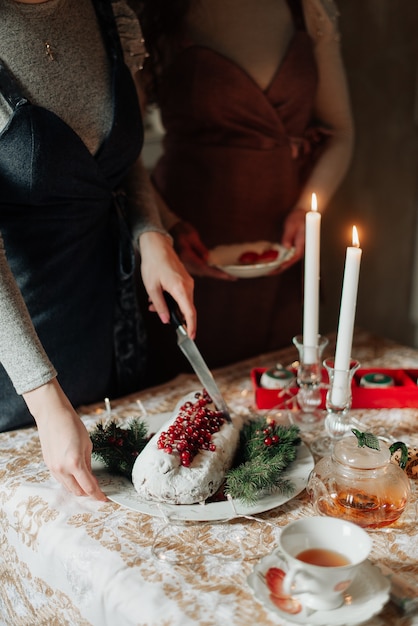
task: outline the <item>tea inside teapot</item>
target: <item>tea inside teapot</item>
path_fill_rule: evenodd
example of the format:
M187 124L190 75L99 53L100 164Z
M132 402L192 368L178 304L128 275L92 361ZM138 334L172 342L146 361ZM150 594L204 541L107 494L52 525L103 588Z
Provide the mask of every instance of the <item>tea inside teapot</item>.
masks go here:
M370 433L362 433L353 428L353 436L346 436L335 444L332 455L321 459L315 466L310 475L307 487L307 491L317 513L345 519L367 528L377 528L389 525L398 519L406 507L410 493L410 484L407 476L400 466L405 466L408 451L404 443L398 442L390 447ZM402 451L401 463L397 464L391 460L391 455L400 447Z

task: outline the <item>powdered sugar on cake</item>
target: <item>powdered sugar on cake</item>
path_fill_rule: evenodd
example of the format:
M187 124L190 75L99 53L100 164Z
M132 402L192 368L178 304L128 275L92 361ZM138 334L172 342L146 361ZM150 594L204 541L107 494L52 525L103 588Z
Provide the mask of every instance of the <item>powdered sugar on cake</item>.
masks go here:
M142 498L173 504L192 504L202 502L216 493L224 481L225 475L232 465L239 442L240 418L235 418L232 424L221 418L206 394L206 404L203 396L199 394L190 394L177 405L172 417L152 438L137 458L132 471L132 480L135 488ZM194 447L186 442L194 437L196 441ZM192 453L188 456L186 451L190 448ZM184 435L180 428L187 430ZM182 415L190 416L182 420ZM199 402L202 406L196 409Z

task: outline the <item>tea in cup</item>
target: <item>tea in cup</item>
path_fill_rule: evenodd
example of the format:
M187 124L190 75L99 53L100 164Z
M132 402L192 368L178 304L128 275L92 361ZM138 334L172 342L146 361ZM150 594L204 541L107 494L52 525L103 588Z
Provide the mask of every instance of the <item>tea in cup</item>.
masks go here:
M328 610L340 607L344 601L344 592L353 581L362 563L368 558L372 545L372 540L364 529L346 520L323 516L303 518L289 524L281 531L278 553L287 564L287 571L284 577L282 587L285 594L291 596L297 596L302 605L317 610Z

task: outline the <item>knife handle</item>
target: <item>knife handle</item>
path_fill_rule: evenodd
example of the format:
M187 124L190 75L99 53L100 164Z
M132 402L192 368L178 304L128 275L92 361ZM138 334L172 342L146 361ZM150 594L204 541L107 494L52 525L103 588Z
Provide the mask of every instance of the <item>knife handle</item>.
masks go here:
M185 322L184 318L177 303L174 299L169 293L164 291L163 294L167 304L169 311L170 317L170 321L176 328L180 326L184 326Z

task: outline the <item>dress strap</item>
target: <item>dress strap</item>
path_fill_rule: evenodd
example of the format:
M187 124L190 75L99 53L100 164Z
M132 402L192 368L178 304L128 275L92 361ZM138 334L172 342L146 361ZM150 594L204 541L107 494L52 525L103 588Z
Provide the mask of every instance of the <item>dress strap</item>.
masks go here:
M295 26L296 30L306 30L305 22L304 17L302 5L300 0L287 0L287 3L292 14L293 19Z
M26 98L22 94L19 86L17 82L4 64L0 60L0 92L4 98L12 108L14 110L20 106L28 102Z

